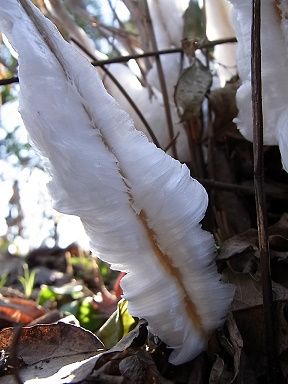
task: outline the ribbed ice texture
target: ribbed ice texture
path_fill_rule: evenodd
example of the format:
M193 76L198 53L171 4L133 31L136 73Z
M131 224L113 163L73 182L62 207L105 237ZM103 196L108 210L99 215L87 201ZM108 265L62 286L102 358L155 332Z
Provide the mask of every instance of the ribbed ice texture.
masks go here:
M288 80L287 76L288 66L288 57L286 51L287 30L282 22L282 29L281 26L281 19L276 9L276 3L272 0L261 1L261 38L262 60L262 84L263 106L264 128L264 143L270 145L279 144L284 168L288 171L288 157L287 152L282 150L287 147L287 127L288 123L286 118L287 114L288 98ZM239 115L237 121L238 127L243 135L249 140L253 141L252 114L251 89L251 72L250 68L251 58L251 36L252 4L250 0L230 0L234 7L234 26L238 43L237 56L238 68L242 84L237 93L237 103L239 110Z
M132 72L129 67L119 63L110 65L109 70L117 79L121 84L132 99L137 102L137 105L159 141L161 148L166 148L171 141L167 127L167 124L163 102L161 93L157 89L153 88L153 95L151 95L151 89L143 87L137 78ZM110 94L116 99L124 110L130 114L133 119L136 128L145 133L148 138L151 138L146 128L127 100L119 90L115 83L104 74L103 79L105 87ZM180 161L190 161L190 152L186 133L182 126L179 123L179 117L176 110L175 105L171 105L171 111L174 129L174 134L179 133L176 143L178 157ZM154 72L154 75L158 78L158 74ZM169 75L171 80L171 72L166 75ZM149 73L155 69L154 66ZM155 79L158 85L158 80Z
M35 146L45 158L52 177L49 187L56 209L64 213L76 215L80 217L91 240L91 246L98 256L111 264L113 268L128 272L123 281L124 296L129 300L129 311L136 316L146 318L152 331L174 349L169 360L176 365L192 359L205 348L206 340L195 328L186 311L182 289L178 281L168 273L159 261L155 247L170 259L180 272L183 284L201 319L203 330L208 338L210 331L222 324L233 295L231 288L221 283L214 262L214 243L212 235L202 230L199 224L204 215L207 205L207 195L203 187L190 177L188 169L149 142L145 136L135 130L129 117L106 92L94 68L76 50L63 40L52 24L33 7L32 9L53 45L53 54L16 0L0 0L0 25L19 54L19 73L21 93L21 114Z

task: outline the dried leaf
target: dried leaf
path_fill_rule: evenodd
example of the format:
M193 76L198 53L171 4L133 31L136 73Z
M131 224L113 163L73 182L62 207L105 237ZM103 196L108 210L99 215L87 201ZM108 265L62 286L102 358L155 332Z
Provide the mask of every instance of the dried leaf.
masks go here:
M211 86L212 82L212 76L210 72L198 59L194 59L193 64L183 72L179 79L175 89L174 98L178 111L181 121L189 120L199 114L202 103L207 92Z
M142 347L146 340L147 336L147 322L143 320L140 320L136 327L118 343L111 349L103 353L96 364L95 371L89 376L89 380L97 382L110 383L118 382L122 383L134 383L138 384L151 383L170 383L161 377L150 355ZM120 381L114 381L113 377L117 377ZM123 381L119 378L122 377Z
M213 382L218 382L222 384L233 384L240 371L240 365L242 357L243 343L242 337L239 331L233 316L232 313L228 317L224 329L219 330L216 334L214 334L209 342L208 352L210 356L217 356L217 357L212 368L210 379Z
M223 359L219 356L217 355L214 363L211 370L209 380L209 384L220 384L221 382L221 376L223 372L224 368L224 363Z
M221 247L219 257L218 255L218 260L226 260L229 267L232 271L237 272L248 273L255 274L258 268L258 258L259 260L258 251L258 239L257 230L253 229L249 229L249 230L237 235L230 238L223 243Z
M136 347L143 346L146 340L148 333L146 326L147 326L147 322L141 318L138 323L136 327L125 336L113 347L109 350L104 352L101 356L96 365L98 368L104 365L111 357L115 352L122 352L131 347Z
M251 275L242 273L236 273L230 270L225 270L223 273L223 278L227 281L235 286L235 292L234 299L232 305L232 311L237 311L255 307L257 306L261 306L263 301L262 298L262 287L260 279L260 273L258 272L252 277ZM288 301L288 289L279 284L272 282L273 295L275 301Z
M9 326L16 324L27 324L41 316L43 316L46 312L46 310L40 307L37 303L32 300L24 299L26 298L10 297L3 297L0 301L0 319L3 319L8 322Z
M224 261L228 265L229 269L235 272L248 273L254 275L256 275L259 269L258 233L256 229L251 229L228 239L222 244L218 258L219 261ZM273 281L288 288L287 273L288 275L288 215L285 213L277 223L268 228L270 253L271 257L271 275Z
M189 5L183 15L184 22L183 35L183 39L193 40L196 41L205 38L206 32L205 34L205 29L203 11L199 6L198 2L194 1L195 0L190 0Z
M227 319L227 329L229 334L229 338L231 345L231 356L233 359L233 367L232 378L231 376L226 380L227 384L233 383L235 379L238 375L240 366L241 354L243 347L243 342L242 337L239 331L233 316L234 315L230 314Z
M241 254L253 252L254 254L258 248L258 237L256 229L250 229L246 231L227 240L222 244L220 249L220 253L218 257L219 260L226 260L236 255Z
M44 325L39 325L23 328L17 347L17 357L21 357L26 366L20 369L19 373L22 381L31 383L71 383L78 382L83 379L91 372L100 353L103 349L103 345L97 337L90 332L78 327L60 322L56 324ZM12 328L8 328L0 331L0 349L9 350L13 341L14 332ZM12 376L6 376L2 379L4 384L13 382Z
M156 366L151 357L148 353L142 350L137 350L133 355L129 356L124 359L120 361L119 366L120 373L126 378L132 382L130 383L141 384L161 384L161 378Z

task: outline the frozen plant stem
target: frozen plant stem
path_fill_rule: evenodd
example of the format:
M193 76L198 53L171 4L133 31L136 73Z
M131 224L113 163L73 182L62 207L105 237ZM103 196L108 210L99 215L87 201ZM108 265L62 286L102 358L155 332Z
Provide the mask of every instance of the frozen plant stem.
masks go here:
M262 96L261 65L261 38L260 34L261 18L261 0L252 0L253 7L252 16L251 41L251 73L252 95L253 125L253 143L254 165L254 180L257 220L261 273L263 297L263 304L266 354L266 365L267 383L279 383L277 371L277 352L274 334L273 307L272 287L270 265L270 259L267 226L267 217L265 196L264 189L263 129Z

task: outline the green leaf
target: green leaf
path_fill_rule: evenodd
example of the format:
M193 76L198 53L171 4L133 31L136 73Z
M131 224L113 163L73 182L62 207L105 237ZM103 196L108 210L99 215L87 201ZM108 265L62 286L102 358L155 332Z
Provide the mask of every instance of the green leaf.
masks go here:
M174 98L181 121L191 120L190 119L199 115L200 109L203 101L207 92L210 88L212 84L212 76L208 68L205 67L199 60L195 58L192 65L183 72L179 79L175 89Z
M96 332L103 324L107 318L104 314L99 311L92 303L92 298L88 297L88 298L83 299L79 307L76 317L78 320L81 326L93 332Z
M46 285L42 285L41 288L41 289L38 295L38 300L39 305L43 306L47 301L56 301L57 299L57 295L51 288Z
M30 271L27 264L25 262L23 265L23 269L24 273L22 277L21 275L18 279L21 284L23 288L24 293L26 298L30 298L33 292L34 284L35 284L36 272L37 271L33 270Z
M117 309L104 324L97 333L97 335L103 343L107 349L112 347L135 327L138 321L128 313L128 302L123 299L118 303Z
M48 301L57 301L57 302L63 299L63 297L68 297L74 300L78 299L82 299L84 295L83 290L83 286L80 284L76 282L72 281L71 283L68 283L60 287L56 287L52 286L48 287L47 285L42 285L38 297L38 301L40 305L44 304Z
M99 311L92 303L92 297L87 297L81 300L75 300L71 302L61 305L61 311L70 313L74 315L79 322L80 326L90 331L95 332L101 327L107 318L104 314Z

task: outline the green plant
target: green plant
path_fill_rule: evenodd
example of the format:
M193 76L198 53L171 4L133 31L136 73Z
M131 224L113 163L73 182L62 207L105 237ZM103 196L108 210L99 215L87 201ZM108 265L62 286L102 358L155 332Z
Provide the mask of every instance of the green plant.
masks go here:
M6 273L2 273L4 274L0 275L0 288L4 287L7 281L8 274Z
M23 265L23 276L20 276L19 279L18 279L21 284L23 288L24 293L26 298L30 298L32 294L35 282L36 275L36 271L35 270L31 270L30 272L28 265L26 263L24 264Z

